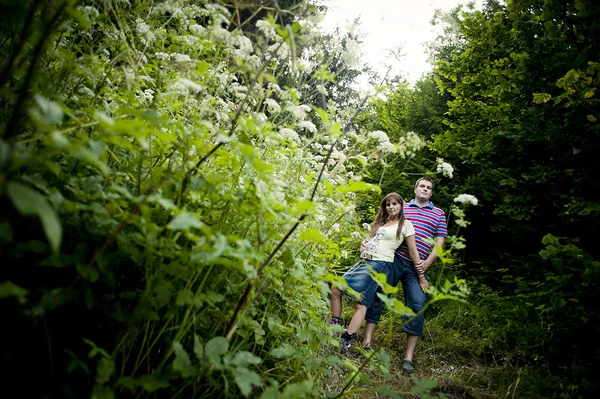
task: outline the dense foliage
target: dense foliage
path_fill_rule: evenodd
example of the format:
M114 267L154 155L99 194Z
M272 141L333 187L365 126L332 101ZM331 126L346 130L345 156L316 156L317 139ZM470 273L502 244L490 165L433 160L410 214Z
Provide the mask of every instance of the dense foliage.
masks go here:
M592 397L598 388L595 366L600 359L600 347L592 332L600 328L597 288L600 266L595 238L598 234L600 202L600 181L595 164L600 145L597 89L600 82L599 5L591 1L509 1L505 4L489 0L481 10L470 8L438 16L446 31L430 48L435 72L413 87L399 87L386 99L372 104L382 127L416 131L433 140L428 158L440 157L453 166L453 179L443 179L441 185L449 196L464 192L474 194L482 204L469 212L472 224L465 234L469 246L464 255L463 273L472 283L475 294L472 300L489 311L487 319L491 326L474 346L487 342L483 355L504 357L506 367L521 367L545 370L538 378L530 377L520 383L532 385L530 394L545 397Z

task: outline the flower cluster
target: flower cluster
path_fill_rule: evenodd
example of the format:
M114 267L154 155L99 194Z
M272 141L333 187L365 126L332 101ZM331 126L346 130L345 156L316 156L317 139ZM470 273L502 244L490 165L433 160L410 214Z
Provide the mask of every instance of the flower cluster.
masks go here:
M436 170L437 172L441 172L444 176L451 178L453 177L453 173L454 169L449 163L445 162L443 158L436 158L437 164Z

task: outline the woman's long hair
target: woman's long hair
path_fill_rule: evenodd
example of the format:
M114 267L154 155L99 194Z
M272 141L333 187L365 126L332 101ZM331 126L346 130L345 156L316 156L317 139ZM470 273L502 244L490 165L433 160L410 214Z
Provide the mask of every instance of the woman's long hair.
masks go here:
M404 202L402 197L396 193L390 193L383 198L377 215L375 219L372 223L370 232L368 238L372 238L376 234L377 230L387 222L388 222L390 216L387 211L387 201L394 199L400 204L400 211L398 217L398 227L396 233L396 239L399 239L404 223L405 219L403 210L403 206Z

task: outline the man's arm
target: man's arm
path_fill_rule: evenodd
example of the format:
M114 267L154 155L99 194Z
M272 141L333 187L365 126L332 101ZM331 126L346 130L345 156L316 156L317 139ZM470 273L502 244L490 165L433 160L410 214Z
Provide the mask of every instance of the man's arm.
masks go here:
M418 271L421 272L426 272L430 265L436 260L438 256L436 248L439 246L442 248L444 247L445 237L441 237L439 235L436 239L436 242L432 249L432 250L427 259L422 262L418 265L415 266Z

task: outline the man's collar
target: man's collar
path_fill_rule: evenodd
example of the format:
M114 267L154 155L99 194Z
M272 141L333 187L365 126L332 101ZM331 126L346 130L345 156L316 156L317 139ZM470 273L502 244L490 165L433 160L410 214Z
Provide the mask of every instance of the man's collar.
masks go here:
M431 201L426 205L419 208L425 208L434 209L434 205ZM409 206L414 206L418 207L420 206L416 203L415 199L412 199L409 204Z

